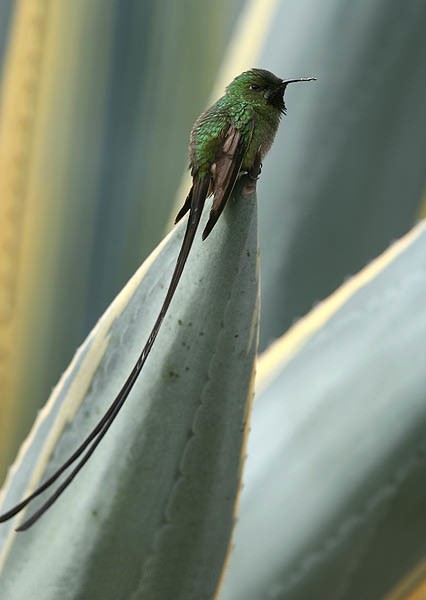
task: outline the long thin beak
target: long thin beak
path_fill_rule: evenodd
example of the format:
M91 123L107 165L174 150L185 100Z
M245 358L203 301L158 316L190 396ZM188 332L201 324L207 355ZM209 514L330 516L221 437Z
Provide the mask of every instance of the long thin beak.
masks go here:
M297 82L314 81L316 80L316 77L301 77L303 78L288 79L281 82L280 86L284 87L291 83Z

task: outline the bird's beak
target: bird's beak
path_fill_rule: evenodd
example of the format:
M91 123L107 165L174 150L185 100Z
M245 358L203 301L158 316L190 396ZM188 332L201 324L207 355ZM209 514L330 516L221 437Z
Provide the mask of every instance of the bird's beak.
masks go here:
M285 108L284 97L285 91L288 84L296 82L312 81L317 79L314 77L301 77L303 78L287 79L282 81L267 92L267 101L271 104L275 105L280 109L282 113L285 113L286 107Z
M301 77L303 78L288 79L284 80L280 83L280 87L285 88L288 84L296 82L302 82L311 81L315 81L316 79L316 77Z

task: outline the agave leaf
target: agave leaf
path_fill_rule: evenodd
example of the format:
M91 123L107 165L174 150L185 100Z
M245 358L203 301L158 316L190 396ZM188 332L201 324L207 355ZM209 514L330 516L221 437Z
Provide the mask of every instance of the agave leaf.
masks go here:
M426 341L426 225L422 224L312 312L261 359L264 382L254 407L245 481L233 552L220 596L221 600L297 599L316 598L355 600L377 600L418 564L426 552L426 521L423 517L426 500L426 479L425 475L426 385L425 347Z
M262 286L261 349L282 334L293 322L340 285L347 276L356 272L385 249L395 239L407 232L416 221L425 183L426 127L426 81L424 74L426 11L424 1L402 3L398 0L359 1L329 0L319 3L314 0L281 0L257 62L282 76L315 75L319 80L313 84L295 84L286 92L288 115L278 134L265 167L260 188L262 199L259 209L259 235L262 265Z
M234 504L237 495L257 339L258 308L257 235L255 193L233 199L212 234L203 244L198 235L178 290L147 363L120 415L83 471L48 513L26 533L16 534L11 529L23 520L21 515L0 529L2 570L0 595L11 600L30 598L36 589L38 600L56 600L60 589L61 599L98 598L116 600L172 598L186 600L212 597L223 565L233 524ZM44 408L12 469L3 496L3 510L29 492L70 454L107 408L135 362L163 300L183 234L184 223L176 228L150 257L109 308L77 354ZM201 221L206 223L207 209Z

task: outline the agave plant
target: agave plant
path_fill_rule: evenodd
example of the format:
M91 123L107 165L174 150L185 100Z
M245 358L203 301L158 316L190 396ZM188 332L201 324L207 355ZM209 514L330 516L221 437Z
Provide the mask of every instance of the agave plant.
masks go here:
M360 600L422 598L425 575L424 461L425 405L425 225L385 249L413 227L419 215L424 189L426 80L423 76L426 16L424 1L254 0L245 4L233 28L241 3L174 3L172 8L159 3L79 2L71 3L21 3L13 15L4 66L0 148L22 148L31 160L14 162L27 183L24 205L6 201L3 173L14 174L6 152L0 153L0 236L21 241L21 262L10 263L11 252L0 254L0 267L15 277L16 286L3 286L1 344L9 353L0 375L3 390L1 408L3 464L8 463L44 392L112 294L159 239L184 162L187 131L204 104L232 27L234 31L212 93L215 98L234 75L256 65L286 77L311 73L319 79L309 94L293 88L287 98L289 113L264 166L258 186L261 271L261 348L278 339L257 361L256 392L238 525L231 541L243 461L257 338L258 278L255 196L234 199L208 248L198 240L169 317L129 402L84 470L39 523L25 533L14 533L22 518L0 526L0 595L10 600L63 598L231 600ZM178 226L154 252L111 305L77 353L38 418L11 471L0 499L4 511L50 474L100 417L130 370L162 300L183 231ZM28 112L28 96L13 93L24 88L24 75L34 79L27 89L39 92L35 113ZM36 41L46 40L38 61L19 63L20 48L34 50ZM5 225L13 212L25 215L18 239ZM42 80L21 65L47 65ZM163 154L169 146L174 160L165 174ZM19 116L34 117L25 130L15 127ZM152 93L162 101L151 111ZM9 303L13 288L20 303Z

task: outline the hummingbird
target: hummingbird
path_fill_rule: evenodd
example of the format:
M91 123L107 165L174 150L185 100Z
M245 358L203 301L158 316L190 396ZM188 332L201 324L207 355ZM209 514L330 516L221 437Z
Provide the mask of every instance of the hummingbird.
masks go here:
M78 461L67 477L38 510L15 530L24 531L34 524L62 494L86 463L112 424L130 393L152 348L177 287L196 234L206 199L212 195L213 199L208 221L202 234L203 241L207 238L215 225L232 193L238 179L243 175L256 180L260 172L262 162L272 144L282 116L286 113L284 94L288 84L315 80L314 76L282 80L265 69L253 68L238 75L227 87L224 95L197 118L191 132L189 148L189 166L192 178L192 185L184 203L176 217L175 224L189 212L185 233L166 295L150 334L135 365L118 394L98 423L72 455L40 486L29 496L0 516L0 522L4 522L25 508L30 502L52 486L69 467Z

